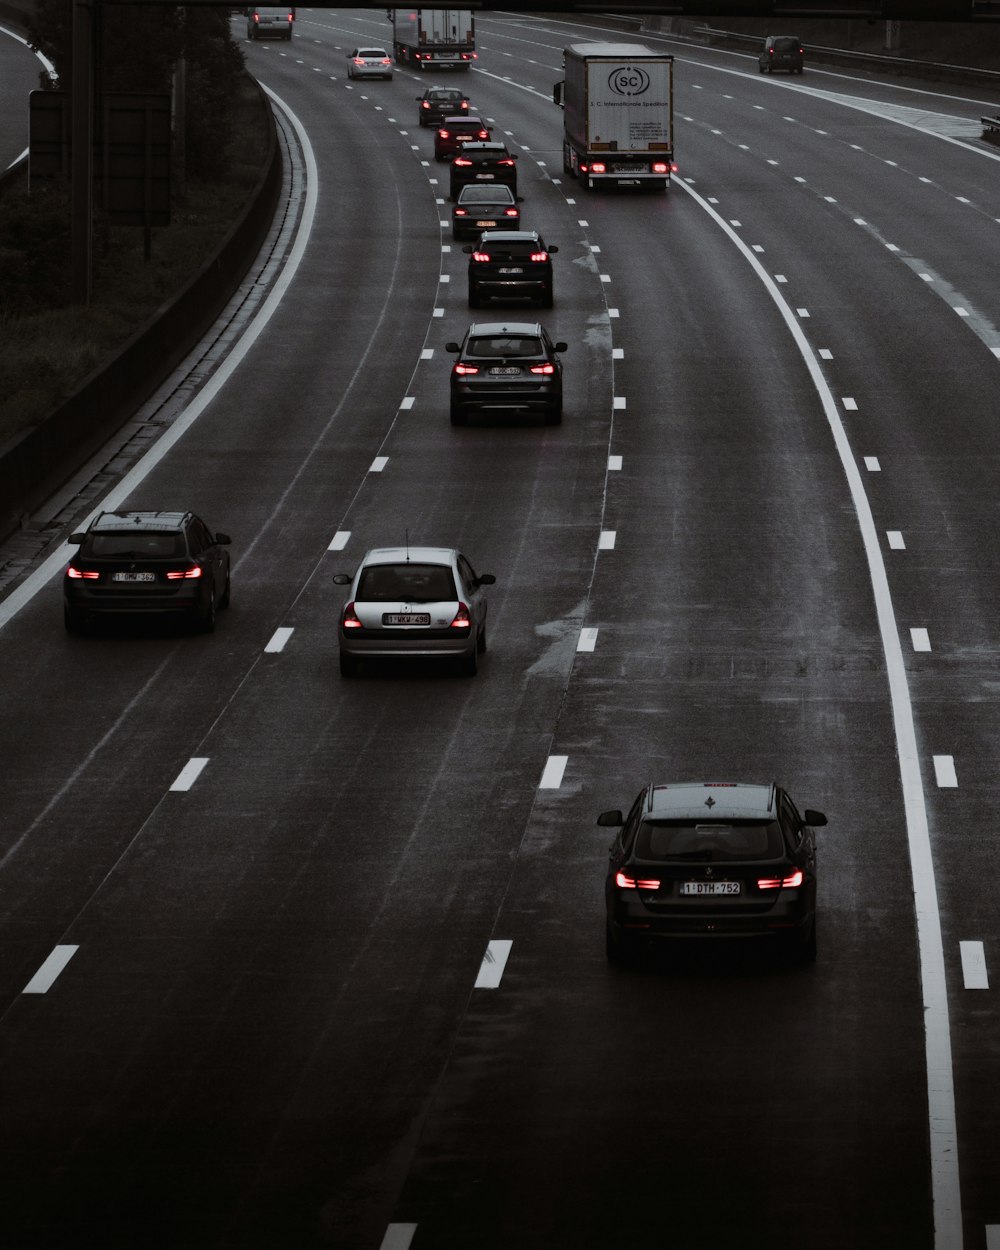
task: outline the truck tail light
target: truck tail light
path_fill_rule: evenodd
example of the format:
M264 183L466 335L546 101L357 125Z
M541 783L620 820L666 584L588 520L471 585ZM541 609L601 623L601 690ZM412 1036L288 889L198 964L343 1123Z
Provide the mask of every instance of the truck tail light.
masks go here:
M654 162L652 166L652 172L660 174L665 174L669 172L669 164L665 162Z
M606 165L602 162L593 162L590 167L590 172L596 174L601 174L606 173ZM581 167L586 173L586 168L582 166Z

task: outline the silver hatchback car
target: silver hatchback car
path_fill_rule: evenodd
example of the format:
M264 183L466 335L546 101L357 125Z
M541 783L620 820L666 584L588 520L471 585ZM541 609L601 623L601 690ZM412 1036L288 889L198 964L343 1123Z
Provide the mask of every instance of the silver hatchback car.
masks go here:
M353 79L358 78L380 78L393 79L393 63L387 51L380 47L355 48L348 54L348 76Z
M360 662L366 658L435 657L456 659L463 674L474 675L478 668L477 656L486 650L487 601L481 587L495 583L494 574L477 575L468 559L455 549L407 546L369 549L355 574L336 574L334 584L350 586L349 598L341 612L339 628L340 668L342 677L356 676Z

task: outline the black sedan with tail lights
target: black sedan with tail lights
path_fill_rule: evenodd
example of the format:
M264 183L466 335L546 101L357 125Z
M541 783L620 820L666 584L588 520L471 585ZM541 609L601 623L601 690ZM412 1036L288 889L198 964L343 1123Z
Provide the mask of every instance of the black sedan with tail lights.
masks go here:
M444 119L435 133L434 148L435 158L438 162L450 159L467 143L485 141L491 139L491 132L482 117L475 115L466 116L449 116Z
M232 540L225 534L212 532L200 518L191 512L130 511L100 513L86 530L71 535L68 541L80 548L64 575L64 622L69 633L80 633L90 621L116 614L186 617L207 632L215 628L216 610L230 605L230 555L225 549Z
M775 785L731 782L686 782L646 786L625 817L620 810L602 812L597 824L620 829L609 849L609 868L606 881L606 931L608 959L618 962L678 943L726 938L763 940L788 949L807 962L816 958L816 854L814 828L828 823L823 813L808 808L800 815L787 792Z
M450 199L455 200L461 188L469 184L481 185L487 183L508 185L516 195L517 189L517 155L510 152L503 143L495 141L476 141L462 145L462 149L450 163Z

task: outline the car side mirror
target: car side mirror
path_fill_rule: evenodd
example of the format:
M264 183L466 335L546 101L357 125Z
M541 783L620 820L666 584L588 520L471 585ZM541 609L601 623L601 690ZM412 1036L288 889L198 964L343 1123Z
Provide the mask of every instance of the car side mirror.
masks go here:
M339 573L333 576L333 582L338 585L350 585L353 579L350 575Z
M451 353L458 353L461 349L458 343L454 342L447 342L445 346L444 350Z
M85 532L76 532L70 535L66 540L69 544L76 545L81 545L85 538Z
M462 247L462 252L466 254L471 254L475 249L474 245L466 245Z
M495 575L489 574L481 574L477 579L479 585L493 585L496 581Z
M232 540L229 535L220 532L216 533L214 541L220 545L230 545Z
M548 245L547 250L550 254L554 254L559 251L559 247L556 245Z
M818 827L826 826L828 822L824 813L810 809L806 809L803 815L804 823L809 826Z
M561 341L554 344L554 351L558 353L562 353L568 351L568 345L564 342Z
M598 826L613 827L621 827L624 823L623 814L619 809L602 812L597 819Z
M515 199L517 203L521 203L525 201L523 196L516 196Z

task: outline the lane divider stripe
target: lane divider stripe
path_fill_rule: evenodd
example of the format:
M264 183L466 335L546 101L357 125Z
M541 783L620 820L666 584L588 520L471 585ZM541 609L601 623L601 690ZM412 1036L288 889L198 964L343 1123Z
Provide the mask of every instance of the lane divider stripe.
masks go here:
M184 767L169 788L171 792L185 792L190 790L209 761L207 757L192 757Z
M495 939L490 941L482 961L475 983L475 988L488 988L493 989L499 987L512 946L512 941L504 939Z
M67 945L56 946L26 986L22 992L26 994L42 994L46 993L79 949L78 945Z

